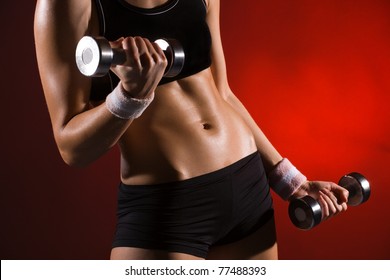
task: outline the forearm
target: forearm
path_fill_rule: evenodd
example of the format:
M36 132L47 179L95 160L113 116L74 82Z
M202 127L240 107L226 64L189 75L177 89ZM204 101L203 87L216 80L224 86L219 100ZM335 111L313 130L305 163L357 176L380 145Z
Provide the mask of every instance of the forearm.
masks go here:
M226 101L237 111L244 120L251 130L254 136L257 147L262 157L264 166L267 173L271 171L276 164L282 160L282 157L263 132L240 101L233 93L229 93L226 97Z
M66 163L72 166L85 166L91 163L100 157L113 147L133 121L118 118L111 114L104 103L96 107L81 113L75 116L70 120L61 128L55 134L58 147L62 157Z

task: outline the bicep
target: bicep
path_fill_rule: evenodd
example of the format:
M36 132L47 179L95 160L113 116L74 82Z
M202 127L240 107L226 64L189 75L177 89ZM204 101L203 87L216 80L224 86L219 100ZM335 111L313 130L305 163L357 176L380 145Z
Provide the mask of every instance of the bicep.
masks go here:
M88 28L87 17L88 7L86 3L91 1L72 0L68 1L58 0L37 0L34 24L34 33L38 66L42 84L54 130L60 129L74 115L84 110L88 103L90 84L90 80L79 74L74 61L74 51L77 44L77 40L86 33Z

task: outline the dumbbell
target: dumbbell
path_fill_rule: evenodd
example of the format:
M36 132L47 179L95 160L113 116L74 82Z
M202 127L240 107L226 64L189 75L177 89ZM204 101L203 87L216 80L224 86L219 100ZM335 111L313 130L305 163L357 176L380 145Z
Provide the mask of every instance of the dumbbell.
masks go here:
M84 76L97 77L103 76L108 73L111 66L124 64L126 60L126 56L124 50L119 48L111 48L108 40L103 37L98 37L84 36L78 43L76 49L76 63L79 70ZM174 39L157 39L155 42L163 51L168 61L168 64L165 70L164 76L169 78L177 76L183 68L185 57L184 51L180 43Z
M321 223L322 217L322 211L319 202L310 196L306 196L301 198L292 200L289 205L288 211L290 219L295 226L303 230L308 230L312 228ZM367 179L362 175L356 172L353 172L343 176L337 184L349 191L348 200L347 204L351 206L356 206L361 204L365 202L369 199L370 195L370 185Z

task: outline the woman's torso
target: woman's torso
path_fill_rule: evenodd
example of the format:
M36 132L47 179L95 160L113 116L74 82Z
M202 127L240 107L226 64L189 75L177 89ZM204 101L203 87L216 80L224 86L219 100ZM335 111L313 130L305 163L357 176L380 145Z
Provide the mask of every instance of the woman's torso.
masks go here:
M173 181L183 180L214 171L233 163L256 150L256 146L251 131L237 112L222 97L215 84L210 67L197 73L181 79L160 85L156 90L155 99L139 119L135 119L120 141L121 157L121 175L123 183L130 185L139 184L152 184Z

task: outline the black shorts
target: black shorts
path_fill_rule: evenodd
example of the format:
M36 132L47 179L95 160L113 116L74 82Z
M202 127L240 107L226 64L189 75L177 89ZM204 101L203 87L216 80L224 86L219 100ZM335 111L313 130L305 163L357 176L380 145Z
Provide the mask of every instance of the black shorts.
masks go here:
M260 155L256 152L223 169L182 181L153 185L129 185L120 184L118 197L117 228L112 247L133 247L185 253L206 258L210 247L235 242L253 233L273 217L273 204L266 176Z

